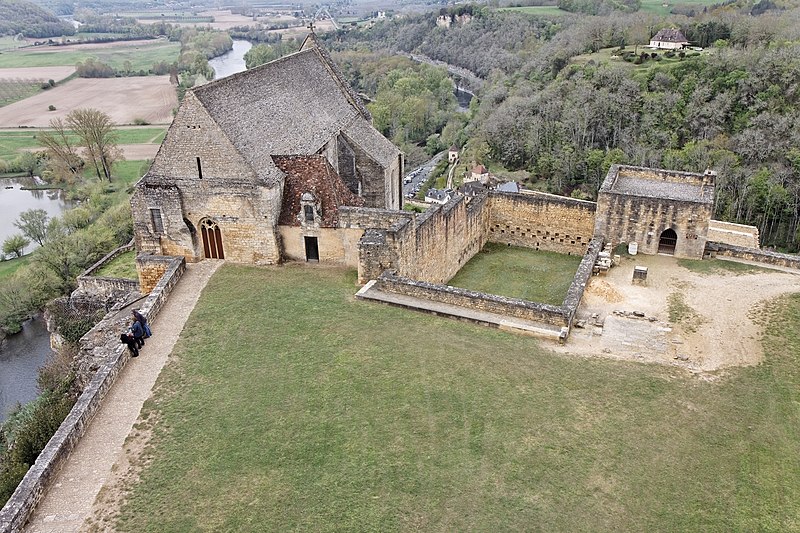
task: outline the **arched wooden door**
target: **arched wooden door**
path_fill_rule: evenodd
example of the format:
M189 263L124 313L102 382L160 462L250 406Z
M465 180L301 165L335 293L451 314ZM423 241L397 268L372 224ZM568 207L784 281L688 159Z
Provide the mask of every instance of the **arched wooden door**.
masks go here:
M658 253L662 253L672 255L674 256L677 239L677 234L673 229L669 228L662 232L659 240L659 244Z
M221 232L217 224L213 221L209 219L203 219L200 224L204 250L204 258L225 259L224 253Z

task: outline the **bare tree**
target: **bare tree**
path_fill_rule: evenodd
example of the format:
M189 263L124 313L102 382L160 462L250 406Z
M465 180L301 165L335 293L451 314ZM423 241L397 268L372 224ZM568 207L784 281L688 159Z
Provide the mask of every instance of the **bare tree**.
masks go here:
M58 175L70 174L74 177L79 175L84 163L77 153L77 145L70 136L67 126L61 118L50 120L50 127L53 131L42 131L37 137L40 144L46 148L53 169Z
M74 133L79 136L99 179L111 180L111 170L113 163L122 157L117 146L117 135L114 131L114 125L109 116L97 109L76 109L66 116L67 124Z

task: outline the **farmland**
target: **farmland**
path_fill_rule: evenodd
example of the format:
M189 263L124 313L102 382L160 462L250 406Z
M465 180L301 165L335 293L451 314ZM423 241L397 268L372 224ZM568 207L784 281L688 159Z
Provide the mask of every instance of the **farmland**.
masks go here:
M167 76L147 76L143 77L96 79L81 78L37 94L25 100L0 108L0 127L46 127L51 119L64 116L72 110L79 108L91 107L107 113L115 124L130 124L139 118L155 124L165 124L171 122L173 109L177 107L177 95ZM56 111L47 111L50 105L55 107Z
M40 47L17 50L11 52L0 54L0 68L39 67L72 66L91 57L116 69L123 69L128 61L132 70L149 70L153 64L161 61L170 62L177 60L180 49L180 44L161 40L143 40L108 43L95 43L79 45L69 45L57 47Z

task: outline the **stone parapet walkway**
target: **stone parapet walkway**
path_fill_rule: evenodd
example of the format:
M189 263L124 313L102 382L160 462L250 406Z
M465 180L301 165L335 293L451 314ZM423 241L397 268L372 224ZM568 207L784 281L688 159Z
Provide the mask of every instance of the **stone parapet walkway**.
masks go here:
M154 336L148 340L139 357L130 360L106 397L100 409L51 488L39 504L24 530L29 533L68 533L81 531L91 514L94 501L103 486L112 474L112 468L122 453L124 443L139 415L144 402L151 394L152 389L203 289L222 261L207 260L200 263L186 265L187 270L152 324Z

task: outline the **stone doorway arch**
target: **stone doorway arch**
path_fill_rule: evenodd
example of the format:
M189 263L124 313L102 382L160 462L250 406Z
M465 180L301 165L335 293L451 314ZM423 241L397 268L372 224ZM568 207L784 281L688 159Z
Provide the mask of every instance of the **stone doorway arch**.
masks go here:
M676 246L677 238L677 234L672 228L668 228L662 232L660 236L659 241L658 254L665 254L674 255Z
M220 228L212 219L204 218L200 223L205 258L220 259L225 259L224 252Z

